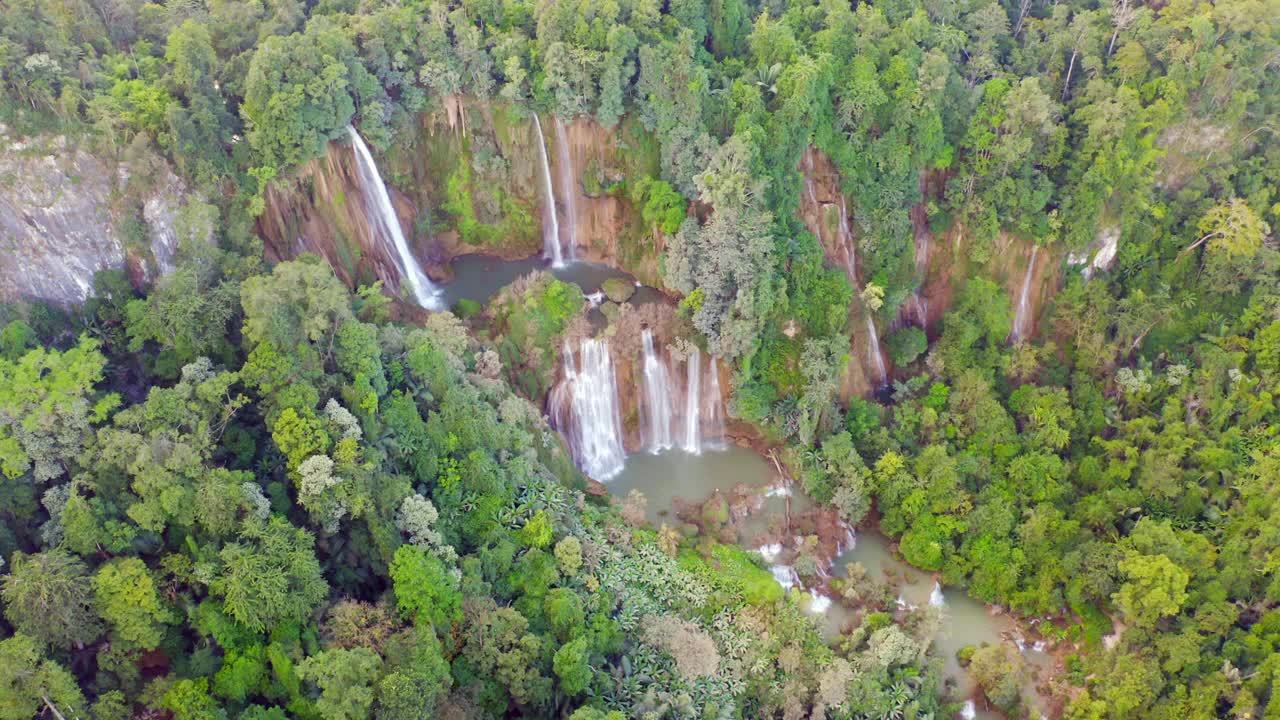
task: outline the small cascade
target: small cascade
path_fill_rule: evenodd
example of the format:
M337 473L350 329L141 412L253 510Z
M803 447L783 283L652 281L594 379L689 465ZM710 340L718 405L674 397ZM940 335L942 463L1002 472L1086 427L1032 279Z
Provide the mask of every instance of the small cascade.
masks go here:
M945 597L941 586L939 582L936 581L929 598L929 604L933 607L941 607L945 606Z
M958 716L963 720L975 720L977 716L975 702L971 699L964 702Z
M695 455L701 453L701 395L700 391L701 367L700 351L695 345L691 350L686 361L687 374L686 381L684 431L683 450Z
M707 430L705 435L710 441L711 445L717 448L723 448L725 444L724 417L724 408L719 377L717 359L713 356L709 359L710 373L708 395L708 404L705 425Z
M879 388L888 384L888 374L881 349L877 331L870 311L865 311L864 316L868 338L868 352L875 368Z
M564 126L558 117L553 116L556 139L558 161L557 173L560 185L560 193L564 207L564 221L562 229L564 235L562 242L565 249L564 254L568 262L573 262L576 258L577 241L576 236L576 200L577 190L573 177L573 168L569 150L569 144Z
M1030 294L1039 246L1034 244L1024 277L1017 306L1010 341L1016 342L1024 338L1030 329Z
M544 246L543 257L551 262L553 267L563 267L564 263L561 248L559 223L557 217L557 205L544 138L538 114L533 112L534 125L537 136L542 175L544 207L542 222L542 231Z
M557 415L561 430L570 425L571 447L579 467L592 478L603 481L612 478L622 470L625 460L625 452L622 441L622 428L615 374L607 340L584 339L581 344L579 364L575 365L572 349L566 344L564 352L564 383L569 396L567 403L570 413L567 424L562 410L558 410ZM562 408L566 402L562 400L558 405Z
M839 208L837 235L845 255L845 266L850 281L856 289L858 285L856 251L852 235L850 231L845 197L841 193Z
M832 600L828 597L820 593L813 592L809 607L809 611L814 614L825 614L830 608L832 604Z
M758 550L764 560L768 563L773 563L779 558L783 550L783 546L779 543L771 543L761 546Z
M657 453L672 447L673 443L671 428L671 392L667 367L665 361L656 351L651 330L645 328L642 333L643 349L643 380L644 384L642 410L645 414L646 441L651 452Z
M417 304L425 309L439 309L441 305L438 288L429 280L409 248L388 192L369 149L355 128L348 125L346 130L354 148L361 187L372 213L371 221L382 243L391 243L402 283L406 283Z
M798 584L798 576L795 570L791 566L785 565L770 565L770 571L775 580L785 591L790 589Z

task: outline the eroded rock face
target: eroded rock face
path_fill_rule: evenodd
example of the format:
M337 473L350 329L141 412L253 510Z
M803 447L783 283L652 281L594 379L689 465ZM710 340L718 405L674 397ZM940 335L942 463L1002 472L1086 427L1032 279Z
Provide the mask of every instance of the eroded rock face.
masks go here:
M133 258L145 281L171 269L177 243L172 221L187 195L181 183L166 166L158 177L148 179L153 190L143 198L140 213L149 246L132 250L126 247L120 213L113 203L129 180L129 168L108 163L61 137L14 138L0 125L0 249L0 300L41 299L64 305L82 303L91 293L94 273L104 269L123 267Z

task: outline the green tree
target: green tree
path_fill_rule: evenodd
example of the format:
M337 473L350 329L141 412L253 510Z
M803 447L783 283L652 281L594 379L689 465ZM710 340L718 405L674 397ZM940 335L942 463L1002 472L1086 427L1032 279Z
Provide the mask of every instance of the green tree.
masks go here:
M409 616L443 629L461 619L461 595L458 590L458 581L441 560L424 547L403 544L395 553L390 569L398 605L401 611Z
M44 657L40 642L34 638L20 633L0 641L0 720L26 720L42 715L47 708L69 718L84 712L86 708L83 697L74 676L59 664Z
M244 627L261 632L286 622L303 622L326 597L329 588L314 553L314 540L311 534L293 526L276 515L265 522L245 521L238 541L227 545L219 553L220 567L209 588L221 600L226 612Z
M0 594L5 600L5 616L18 631L58 648L69 648L90 642L100 634L102 627L95 608L92 587L86 565L60 548L28 556L18 551L12 555L10 572L0 579Z
M299 677L316 685L322 691L314 706L323 720L363 720L370 716L374 700L374 684L381 672L383 659L371 649L361 647L352 649L338 649L328 650L307 658L296 667Z
M77 456L91 433L90 424L101 421L120 402L115 394L101 395L94 390L102 378L107 359L99 352L99 343L85 335L74 348L61 352L38 348L25 354L15 362L0 359L0 469L9 479L15 479L30 471L37 482L45 482L63 474L67 464Z
M93 588L101 615L112 627L115 638L127 644L146 650L155 649L162 640L165 624L171 622L171 613L163 605L150 572L143 562L136 558L120 558L102 565L93 577Z
M1145 555L1132 553L1120 561L1118 566L1125 579L1118 591L1112 598L1128 621L1139 627L1152 627L1159 619L1178 613L1188 597L1187 586L1190 578L1188 573L1165 555Z
M360 62L356 48L349 33L326 17L319 17L308 23L305 32L266 38L253 54L244 83L245 93L241 111L248 126L248 139L257 152L263 165L283 170L322 154L327 141L337 138L356 113L357 102L375 101L382 90Z

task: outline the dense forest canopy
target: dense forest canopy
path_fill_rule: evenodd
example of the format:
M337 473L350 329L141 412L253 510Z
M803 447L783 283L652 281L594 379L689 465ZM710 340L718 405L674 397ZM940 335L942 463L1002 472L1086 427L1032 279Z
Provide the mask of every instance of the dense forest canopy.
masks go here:
M515 283L483 307L424 314L376 282L348 285L314 254L268 263L256 221L279 189L354 129L386 160L406 151L431 115L460 136L475 111L512 123L531 117L584 118L653 152L654 162L597 185L632 209L664 290L679 299L677 333L732 366L730 414L748 424L810 496L852 526L879 526L913 567L1029 619L1063 646L1051 713L1076 720L1280 717L1280 77L1280 0L1057 2L1034 0L312 0L0 0L0 134L15 156L21 137L55 136L135 169L170 165L192 193L172 224L179 248L170 273L101 271L83 307L18 300L0 310L0 718L342 720L418 718L945 718L962 710L931 646L937 615L899 610L870 577L831 581L858 622L827 641L759 557L704 532L645 525L643 510L594 493L543 412L563 338L580 331L589 303L577 286L540 274ZM509 197L468 195L472 171L483 181L506 161L475 139L477 151L422 223L492 249L537 220ZM1020 656L993 644L964 654L987 702L1010 717L1030 716ZM809 217L815 161L837 177L843 261ZM841 387L878 328L890 362L880 392L862 397ZM143 204L127 190L111 198L141 248ZM488 202L503 222L484 224L472 208ZM1048 286L1026 315L1031 283Z

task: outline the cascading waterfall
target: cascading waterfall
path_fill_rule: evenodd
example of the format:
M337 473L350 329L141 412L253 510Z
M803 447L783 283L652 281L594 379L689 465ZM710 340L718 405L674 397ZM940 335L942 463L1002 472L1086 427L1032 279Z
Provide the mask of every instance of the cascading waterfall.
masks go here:
M725 438L724 427L724 409L716 358L713 355L710 359L709 399L706 423L708 430L708 436L715 447L723 447Z
M857 287L857 276L856 251L848 223L846 201L842 194L840 201L839 210L839 222L838 235L845 254L846 269L851 282ZM866 327L868 342L868 353L876 371L880 387L888 384L888 374L881 350L878 333L869 309L863 312Z
M929 598L929 605L935 607L941 607L945 606L945 597L941 586L939 582L936 581Z
M402 282L407 284L417 304L426 309L440 309L439 291L426 275L410 250L391 202L390 197L369 149L353 126L347 125L347 131L354 149L361 186L369 205L374 210L371 219L378 232L379 240L385 244L389 241L393 247Z
M1024 338L1029 329L1030 291L1034 273L1039 246L1034 244L1032 250L1025 274L1020 293L1010 340L1016 342Z
M542 230L544 245L544 258L551 261L553 267L563 267L565 263L562 256L556 198L550 171L544 137L537 112L532 114L538 143L543 189L544 209L542 223Z
M646 415L647 440L650 451L656 453L670 448L673 444L671 429L671 392L667 367L664 360L656 351L651 330L645 328L642 333L643 349L644 402L642 407Z
M701 399L700 388L701 370L700 351L695 345L691 350L686 360L687 372L685 401L684 440L683 447L685 451L695 455L701 453Z
M565 360L564 371L569 400L571 445L578 465L590 477L602 481L612 478L622 470L625 462L625 455L615 373L607 340L584 339L580 345L580 362L575 366L572 349L566 344L564 351Z
M563 229L565 236L562 241L567 251L564 254L569 262L576 260L576 201L577 189L573 180L573 168L569 152L569 144L563 123L558 117L553 116L556 139L558 162L557 173L560 184L560 192L565 211Z
M977 714L975 704L972 699L968 699L963 704L959 714L960 720L975 720Z
M868 310L864 315L868 338L869 351L881 387L888 383L888 374L881 350L878 334L871 314Z

